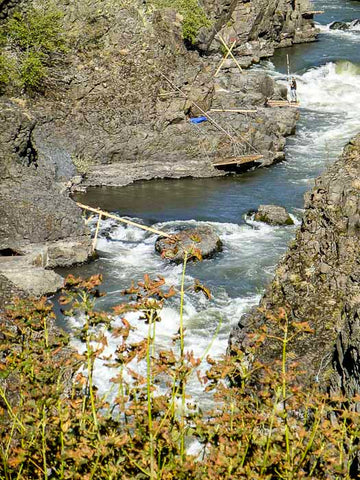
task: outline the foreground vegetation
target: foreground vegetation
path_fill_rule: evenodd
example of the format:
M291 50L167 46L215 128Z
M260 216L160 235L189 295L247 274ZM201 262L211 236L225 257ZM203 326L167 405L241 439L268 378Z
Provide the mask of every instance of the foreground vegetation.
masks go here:
M61 300L70 315L81 316L83 324L76 334L83 346L81 354L70 348L68 336L53 327L54 315L51 304L45 299L19 301L9 309L2 331L0 380L0 478L5 479L199 479L209 478L240 479L343 479L356 478L357 456L360 433L360 420L355 404L360 398L349 400L323 392L318 384L309 385L304 376L288 358L288 348L299 332L311 332L307 324L289 324L285 310L280 311L278 317L268 319L281 325L283 337L272 339L282 344L283 358L269 367L257 362L247 363L241 354L215 361L208 357L199 359L184 348L185 329L183 323L184 270L181 291L165 288L163 279L152 280L148 277L126 291L129 301L116 307L112 315L94 309L102 277L96 276L86 281L69 277ZM161 310L169 296L180 294L180 319L174 319L178 330L167 350L156 347L156 331L161 320ZM187 393L188 381L196 375L205 392L213 393L213 411L203 412ZM105 394L99 393L94 382L94 368L97 362L103 362L114 371L112 380L114 388ZM137 312L140 321L148 325L148 337L136 342L129 340L135 327L126 318L130 312ZM264 330L252 338L254 355L268 335ZM106 355L107 337L108 333L118 340L114 355ZM209 297L209 291L197 282L193 288ZM200 368L205 361L208 365L206 373Z

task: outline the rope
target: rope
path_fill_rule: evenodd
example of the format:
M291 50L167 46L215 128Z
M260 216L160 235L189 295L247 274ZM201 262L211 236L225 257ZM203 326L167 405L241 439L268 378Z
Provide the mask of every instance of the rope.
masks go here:
M220 125L207 113L192 100L164 74L161 72L159 72L162 77L169 83L171 87L180 93L185 99L190 101L217 129L226 135L230 139L232 143L236 145L240 145L244 148L244 144L238 141L227 131ZM235 132L237 136L239 136L244 143L246 144L254 151L258 154L261 155L260 151L246 140L243 136Z
M237 143L236 139L232 136L222 127L207 113L193 101L178 87L165 75L161 72L160 73L160 74L175 90L180 92L186 100L190 100L190 101L195 107L199 109L199 110L217 129L223 133L228 137L229 137L232 142Z

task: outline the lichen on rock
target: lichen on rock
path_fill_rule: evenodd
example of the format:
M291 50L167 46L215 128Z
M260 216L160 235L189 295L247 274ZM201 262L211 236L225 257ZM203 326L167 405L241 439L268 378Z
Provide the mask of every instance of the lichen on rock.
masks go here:
M254 220L259 221L273 225L294 225L294 222L284 207L279 206L275 205L260 205L255 213Z

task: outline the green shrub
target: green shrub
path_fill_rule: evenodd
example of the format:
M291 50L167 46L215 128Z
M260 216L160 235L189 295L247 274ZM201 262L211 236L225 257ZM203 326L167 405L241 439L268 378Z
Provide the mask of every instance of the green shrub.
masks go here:
M0 89L9 84L17 78L16 62L14 58L11 57L5 53L0 54Z
M1 32L0 51L1 64L5 67L0 75L0 81L3 85L20 86L26 90L33 91L39 89L47 75L48 68L60 54L66 52L66 38L62 23L63 14L49 2L42 2L29 8L24 12L16 12L4 25Z
M6 31L10 41L22 51L27 51L31 50L43 53L44 55L64 51L66 46L65 36L62 25L62 20L63 16L62 12L47 4L44 4L38 7L33 6L24 13L18 12L13 15L9 20L6 26Z
M195 43L198 32L203 27L208 27L211 25L211 21L207 17L204 11L200 6L197 0L151 0L151 4L156 8L172 8L174 9L183 16L183 22L182 26L183 38L193 44Z
M43 56L38 53L30 51L24 58L21 65L20 76L21 83L25 88L29 88L34 90L40 87L41 83L46 76L46 68L43 62Z

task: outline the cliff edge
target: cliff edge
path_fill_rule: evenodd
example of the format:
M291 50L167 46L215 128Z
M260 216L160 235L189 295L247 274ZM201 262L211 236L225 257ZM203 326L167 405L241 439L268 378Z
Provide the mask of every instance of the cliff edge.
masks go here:
M276 327L266 319L271 315L277 316L281 307L287 311L290 322L308 322L315 333L298 335L290 346L292 356L308 374L309 381L317 381L349 396L360 392L360 253L359 245L360 231L360 134L346 146L341 157L322 175L317 179L314 189L306 194L304 217L295 239L277 268L274 279L267 289L260 303L260 308L255 308L241 319L238 326L232 331L229 343L230 351L236 348L245 349L250 339L249 334L258 331L263 325L267 325L271 334L276 334ZM262 360L269 361L280 355L278 347L268 340L261 352Z

